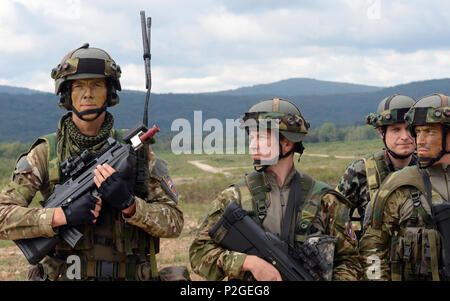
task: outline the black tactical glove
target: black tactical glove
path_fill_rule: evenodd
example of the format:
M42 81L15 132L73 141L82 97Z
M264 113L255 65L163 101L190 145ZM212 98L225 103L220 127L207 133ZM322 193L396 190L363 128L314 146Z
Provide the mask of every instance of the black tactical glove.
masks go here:
M71 202L67 205L62 207L64 213L66 217L67 225L70 226L74 226L93 223L96 218L91 211L95 209L96 204L99 200L93 196L89 194L83 196L78 199Z
M116 209L121 210L125 209L131 206L134 202L134 197L133 192L131 192L126 181L121 177L119 172L116 171L104 181L102 183L99 188L99 193L101 194L101 198L112 207Z

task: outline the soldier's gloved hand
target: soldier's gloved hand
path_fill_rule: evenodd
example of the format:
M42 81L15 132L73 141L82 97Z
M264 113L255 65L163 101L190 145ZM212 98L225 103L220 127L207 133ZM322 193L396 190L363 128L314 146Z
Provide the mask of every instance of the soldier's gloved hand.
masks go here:
M95 209L98 199L89 194L83 196L67 205L62 207L62 209L65 215L68 226L74 226L93 223L96 218L92 211Z
M242 268L243 271L250 271L254 277L258 281L282 281L281 275L277 269L270 263L254 255L247 255L244 261Z
M134 201L134 194L130 190L126 181L121 177L119 172L116 171L113 173L103 181L98 189L102 196L101 198L112 207L116 209L121 210L125 209L133 205Z

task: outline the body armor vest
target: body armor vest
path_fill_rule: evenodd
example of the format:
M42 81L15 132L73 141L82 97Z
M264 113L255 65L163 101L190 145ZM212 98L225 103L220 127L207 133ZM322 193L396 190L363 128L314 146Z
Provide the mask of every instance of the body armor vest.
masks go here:
M53 270L54 265L61 264L65 266L65 259L71 255L77 255L81 260L81 279L97 278L143 280L156 279L158 275L155 256L159 251L159 238L153 237L138 227L130 225L123 220L121 212L103 204L101 213L95 225L85 225L82 230L83 238L73 249L64 241L57 245L55 255L45 257L42 263L44 270ZM50 185L50 195L53 191L55 186L63 181L60 169L60 164L56 152L57 137L55 133L38 138L31 148L45 141L49 147L48 154L48 173ZM147 158L148 146L144 146L137 153L135 195L148 202L148 163ZM123 144L122 131L112 130L110 136ZM66 267L59 267L60 271Z
M297 185L301 185L301 199L299 202L298 212L294 213L294 244L301 243L306 241L308 235L315 232L313 221L316 216L321 205L321 198L324 193L338 193L333 190L326 184L322 182L313 180L310 176L299 172L302 181ZM245 179L233 184L238 190L240 197L242 208L248 212L249 216L253 218L262 228L263 222L267 212L267 205L270 201L270 186L262 173L258 172L253 172L246 175ZM345 222L342 222L342 227L345 227Z
M381 233L382 229L384 210L387 201L390 195L397 189L401 187L407 187L412 202L411 215L406 221L401 215L398 228L393 230L388 253L392 280L439 280L439 262L441 241L439 232L435 229L435 225L433 219L424 207L426 201L425 196L427 195L421 172L417 166L405 167L401 172L401 176L396 172L389 176L382 188L383 194L379 194L374 200L372 213L370 220L371 227L367 230ZM431 195L432 203L441 203L445 201L435 189L431 189ZM407 211L406 205L403 205L403 212Z
M367 185L369 193L370 199L373 200L379 188L383 182L386 177L392 172L386 163L385 152L384 150L375 154L367 156L363 158L366 170ZM368 204L362 204L363 207Z

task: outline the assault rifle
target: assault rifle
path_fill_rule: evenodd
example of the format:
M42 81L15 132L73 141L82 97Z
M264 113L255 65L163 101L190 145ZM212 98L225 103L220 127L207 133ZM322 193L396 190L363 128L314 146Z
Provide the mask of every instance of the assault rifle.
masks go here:
M54 191L50 197L44 202L44 208L54 208L66 206L71 202L75 202L82 196L87 194L98 195L97 188L94 182L94 171L97 165L107 163L121 174L123 178L128 180L131 185L134 183L135 170L135 162L136 158L135 151L150 141L156 132L159 132L159 128L155 125L149 130L141 124L128 131L123 138L127 144L123 144L112 138L108 138L109 147L101 154L95 157L86 149L79 157L74 158L70 157L61 164L61 170L63 175L66 180L61 184L55 185ZM62 226L58 228L58 234L50 238L42 237L27 239L22 239L14 241L23 253L30 264L36 264L41 260L62 240L66 241L73 249L83 236L77 227Z
M280 239L274 234L269 232L265 232L237 203L231 202L220 219L208 233L211 238L217 243L226 249L257 256L274 265L280 273L283 280L292 281L302 281L325 280L320 272L328 269L327 263L321 257L317 249L305 243L305 249L296 249Z

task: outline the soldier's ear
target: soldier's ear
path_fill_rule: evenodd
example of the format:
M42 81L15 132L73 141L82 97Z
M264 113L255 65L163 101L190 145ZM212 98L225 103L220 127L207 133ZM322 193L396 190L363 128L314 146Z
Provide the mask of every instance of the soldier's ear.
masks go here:
M384 139L384 134L381 128L382 127L378 127L377 129L379 133L381 139Z
M448 128L446 134L446 151L449 151L450 149L450 128Z
M291 141L284 137L285 136L280 135L280 143L285 151L287 152L291 150L294 147L295 143Z

